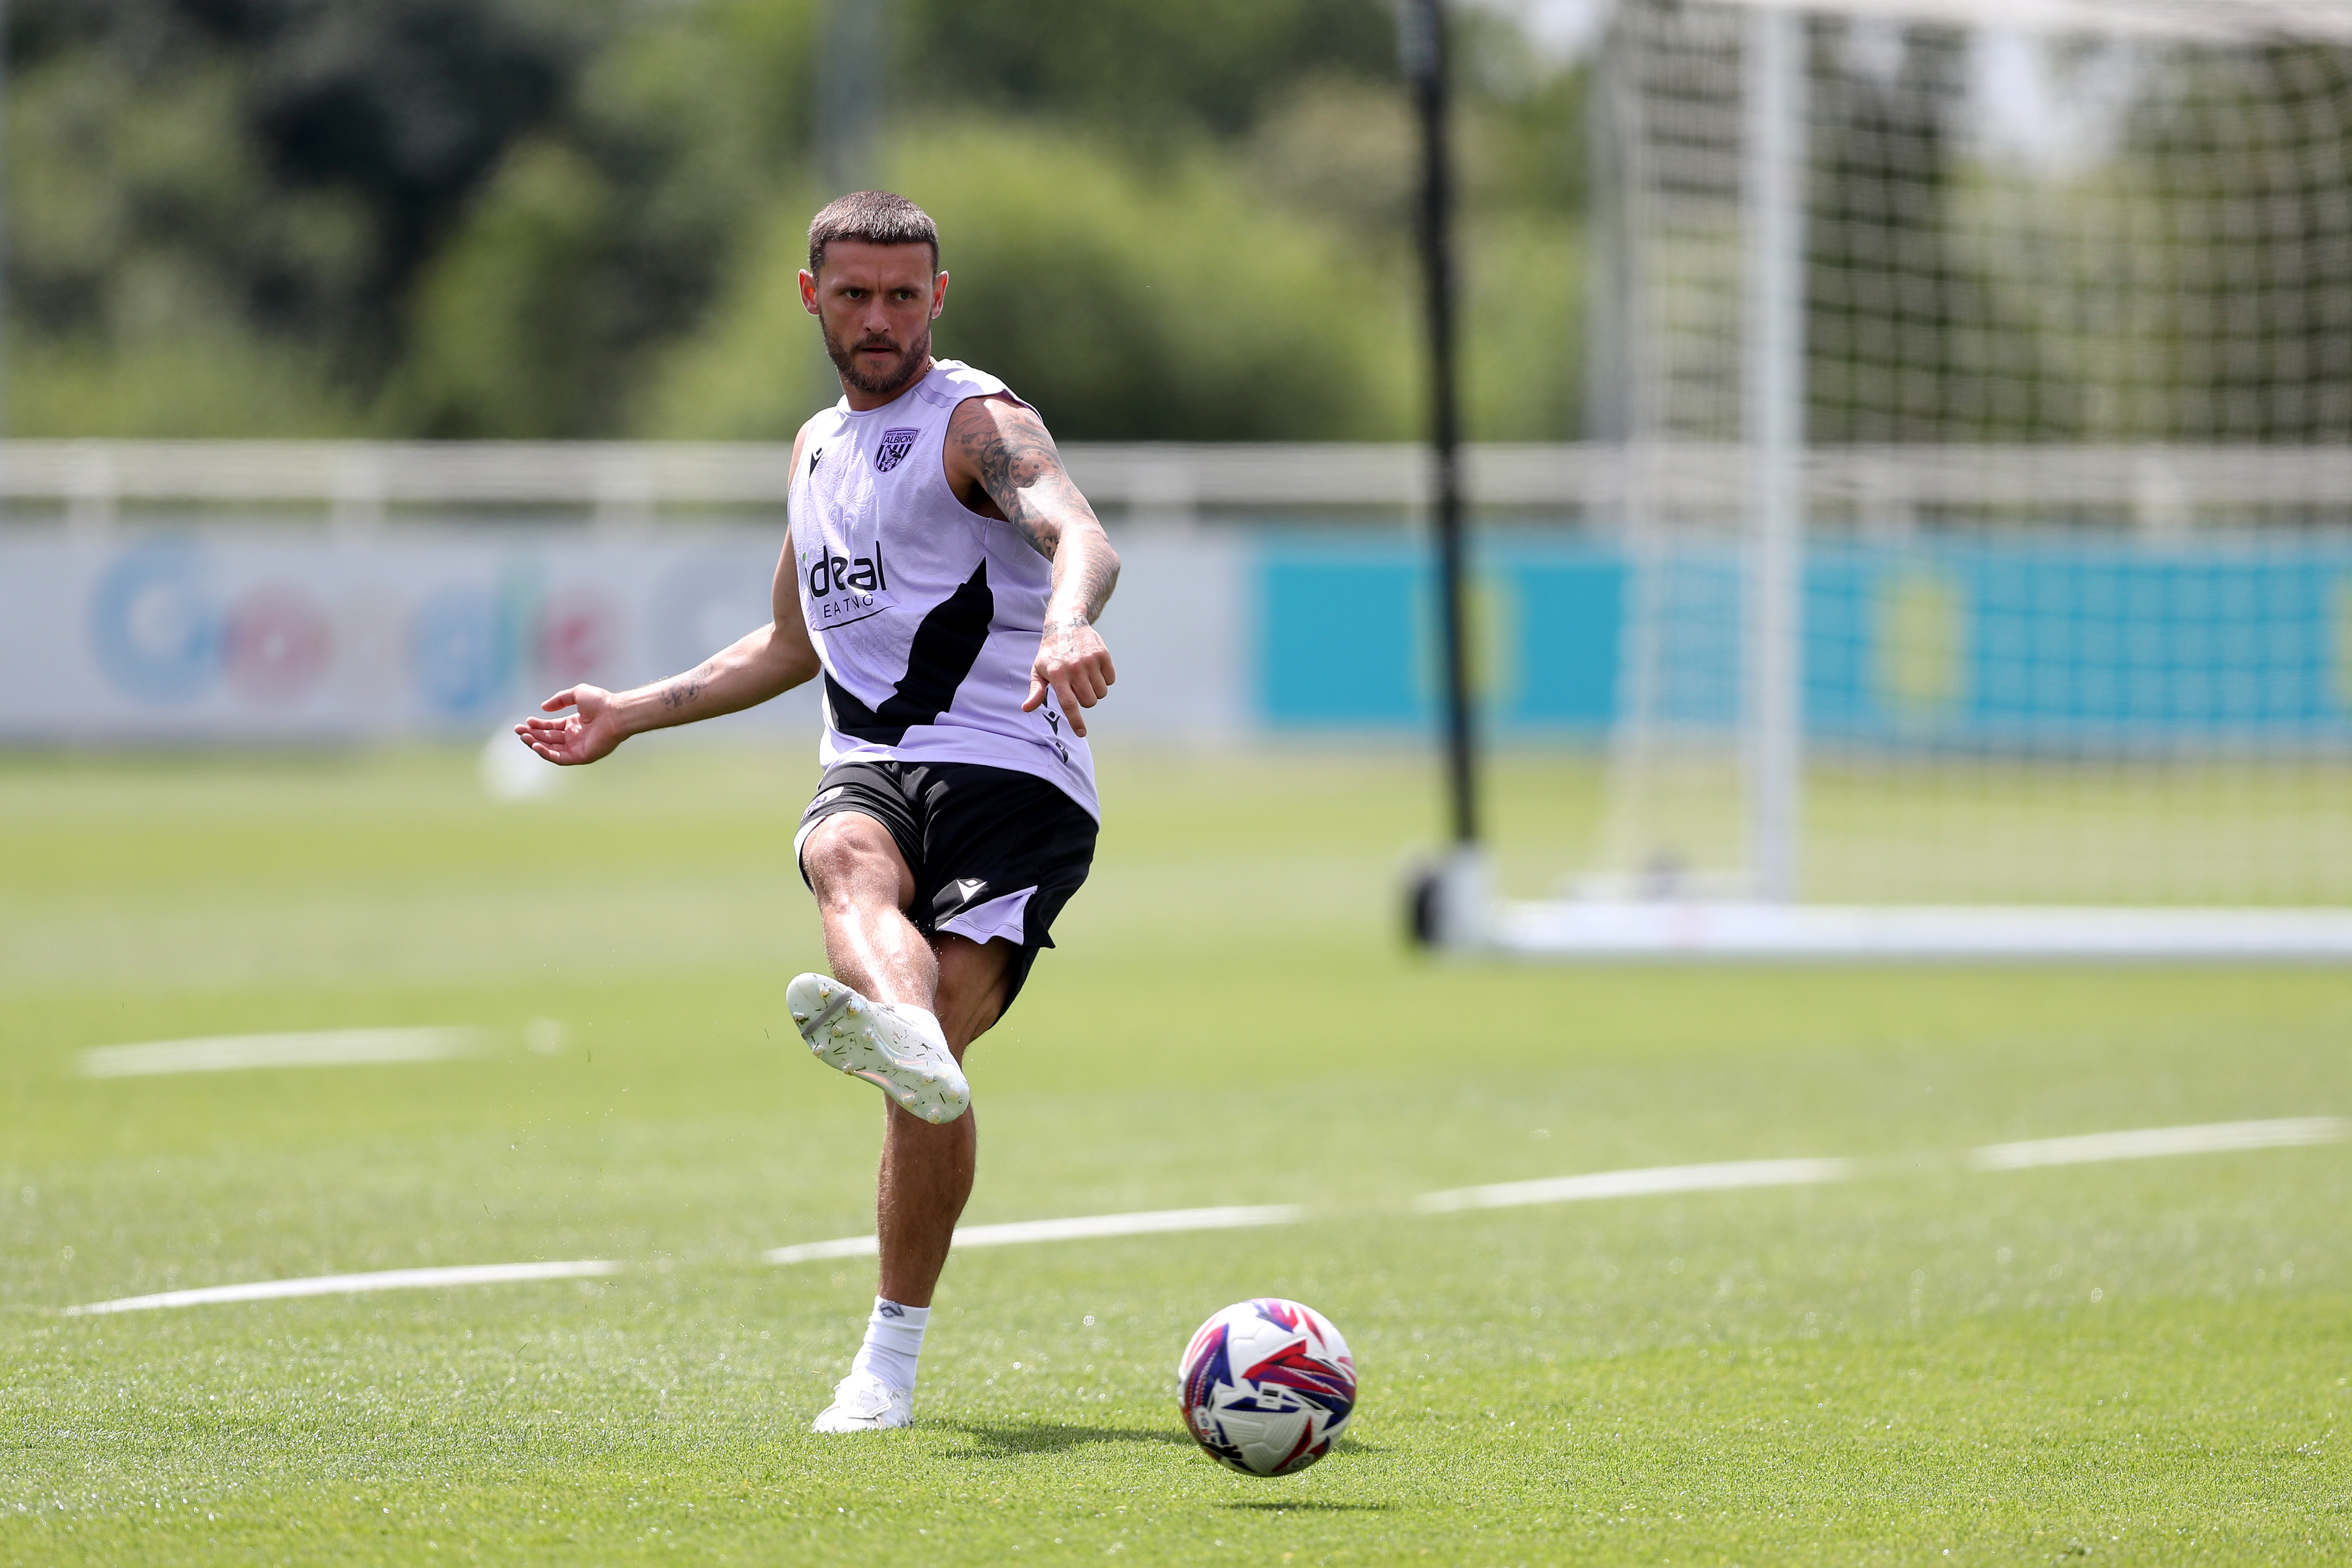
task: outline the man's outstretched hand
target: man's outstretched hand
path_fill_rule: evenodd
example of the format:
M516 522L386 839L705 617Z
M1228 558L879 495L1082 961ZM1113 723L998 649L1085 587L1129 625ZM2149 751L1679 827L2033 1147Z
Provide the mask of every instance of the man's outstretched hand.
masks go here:
M516 727L516 733L528 747L551 762L569 766L588 764L610 754L625 737L611 692L583 684L555 694L541 705L545 711L556 714L568 707L575 711L555 718L530 717Z
M1087 732L1080 709L1090 707L1104 698L1117 677L1110 655L1100 635L1085 620L1074 619L1047 626L1033 667L1031 688L1022 708L1025 712L1035 711L1045 701L1049 688L1059 699L1059 705L1076 735L1084 737Z

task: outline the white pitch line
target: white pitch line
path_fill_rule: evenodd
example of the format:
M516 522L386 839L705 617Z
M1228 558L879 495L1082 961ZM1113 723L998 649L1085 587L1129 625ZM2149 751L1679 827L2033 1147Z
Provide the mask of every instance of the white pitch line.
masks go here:
M762 1261L772 1264L790 1264L832 1259L878 1255L878 1237L868 1235L782 1247L772 1249L762 1255Z
M1307 1210L1301 1206L1281 1205L1154 1211L1011 1223L959 1228L954 1245L965 1248L1145 1234L1259 1227L1295 1223L1304 1219Z
M1768 1160L1620 1170L1429 1193L1416 1198L1414 1207L1427 1213L1634 1197L1679 1192L1817 1184L1844 1180L1851 1173L1851 1163L1842 1158Z
M2156 1128L2011 1143L1979 1147L1969 1152L1969 1164L1977 1170L1987 1171L2333 1143L2345 1140L2352 1126L2340 1117L2306 1117Z
M610 1260L568 1260L400 1270L263 1281L171 1291L63 1308L63 1315L79 1316L230 1302L459 1285L514 1282L614 1274L624 1266Z
M958 1228L952 1241L955 1249L1160 1233L1291 1224L1305 1218L1305 1207L1284 1205L1150 1211ZM783 1264L877 1254L879 1241L874 1236L862 1236L777 1248L763 1255L766 1263Z
M467 1055L478 1045L478 1031L460 1027L351 1030L226 1036L98 1047L81 1052L80 1066L85 1077L106 1078L273 1068L417 1062Z

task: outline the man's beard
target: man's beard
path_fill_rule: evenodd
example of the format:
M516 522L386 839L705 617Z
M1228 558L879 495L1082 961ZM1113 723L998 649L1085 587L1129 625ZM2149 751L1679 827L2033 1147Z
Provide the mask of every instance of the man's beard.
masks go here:
M887 371L878 376L867 374L857 362L858 347L844 347L828 329L823 331L825 349L845 384L866 395L888 395L901 391L910 382L929 355L931 334L927 323L922 332ZM861 342L877 342L871 339Z

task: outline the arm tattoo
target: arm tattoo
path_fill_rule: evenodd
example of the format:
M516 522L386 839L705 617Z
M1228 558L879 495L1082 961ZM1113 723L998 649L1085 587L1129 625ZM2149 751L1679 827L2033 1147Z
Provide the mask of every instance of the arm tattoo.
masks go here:
M1061 540L1061 514L1073 506L1091 517L1091 511L1064 471L1053 442L1035 415L1025 409L1013 409L1013 428L1007 430L977 398L961 405L951 422L950 434L974 464L983 489L1010 522L1039 553L1052 559Z
M659 695L664 707L674 710L690 706L703 692L709 677L714 673L710 664L707 663L692 672L674 678L664 685Z
M1035 414L1024 407L1009 407L1003 415L976 398L961 404L951 418L950 435L974 464L983 490L1024 538L1047 559L1057 559L1066 522L1078 517L1098 528L1091 507L1065 471L1050 435ZM1090 547L1075 562L1089 618L1100 612L1117 580L1116 561Z

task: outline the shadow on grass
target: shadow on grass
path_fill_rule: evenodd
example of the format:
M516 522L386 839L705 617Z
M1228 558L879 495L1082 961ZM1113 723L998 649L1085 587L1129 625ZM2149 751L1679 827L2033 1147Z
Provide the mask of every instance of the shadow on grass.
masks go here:
M962 1458L998 1458L1061 1452L1093 1445L1113 1443L1150 1443L1192 1446L1192 1440L1187 1434L1158 1429L1076 1425L1043 1421L966 1422L954 1424L952 1427L972 1440L971 1448L949 1451L946 1457Z
M1228 1501L1217 1505L1227 1510L1278 1513L1294 1512L1322 1512L1343 1513L1387 1511L1391 1505L1384 1503L1364 1503L1307 1500L1286 1501L1268 1500Z

